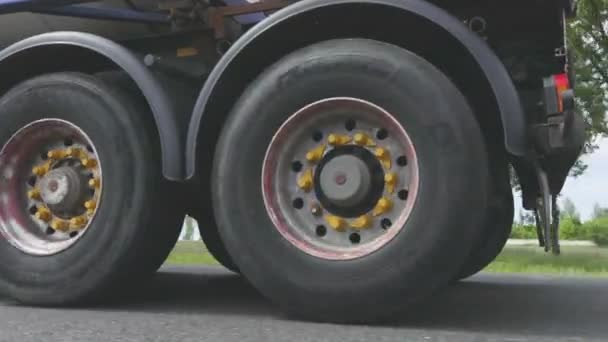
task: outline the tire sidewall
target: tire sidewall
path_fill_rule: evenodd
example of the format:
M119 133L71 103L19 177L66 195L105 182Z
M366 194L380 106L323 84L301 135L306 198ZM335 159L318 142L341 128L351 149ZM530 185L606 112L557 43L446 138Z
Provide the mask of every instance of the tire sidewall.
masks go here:
M514 217L514 201L508 168L508 164L498 158L494 158L493 164L497 166L492 173L493 183L492 181L493 190L489 195L488 206L482 226L483 228L477 242L473 246L473 250L455 280L465 279L481 271L497 258L504 248L510 236L512 229Z

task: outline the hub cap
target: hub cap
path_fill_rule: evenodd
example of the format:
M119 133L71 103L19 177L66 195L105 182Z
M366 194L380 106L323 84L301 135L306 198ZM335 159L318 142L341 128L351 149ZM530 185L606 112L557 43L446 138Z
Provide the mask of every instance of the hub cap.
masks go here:
M333 260L346 260L361 257L378 250L395 237L404 226L416 200L418 185L418 166L414 147L404 128L385 110L369 102L352 98L331 98L314 103L296 112L280 127L269 146L264 161L262 173L262 182L265 207L275 227L285 238L302 251L318 257Z
M55 211L76 211L83 202L83 198L87 194L82 190L86 190L84 177L75 169L71 167L61 167L56 169L52 170L41 179L38 186L41 196L42 202L46 204Z
M340 206L351 206L356 204L368 195L371 187L371 175L370 171L364 162L360 159L351 155L343 155L330 160L320 172L320 189L333 204Z
M0 152L0 232L13 245L24 252L34 255L51 255L62 251L73 245L85 232L96 214L102 188L102 172L94 145L84 132L72 123L57 119L45 119L33 122L22 128L5 143Z

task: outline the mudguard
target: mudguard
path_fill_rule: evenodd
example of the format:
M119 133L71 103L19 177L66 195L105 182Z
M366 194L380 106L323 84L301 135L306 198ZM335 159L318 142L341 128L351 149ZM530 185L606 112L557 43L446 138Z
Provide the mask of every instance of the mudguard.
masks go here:
M0 51L0 93L5 91L19 82L42 73L61 71L77 71L88 70L92 66L80 64L78 59L70 60L69 56L59 53L59 49L69 47L75 47L83 49L118 66L126 72L137 85L148 102L158 129L161 143L163 175L170 180L180 180L184 178L183 165L184 165L183 148L178 127L177 117L166 92L159 81L143 63L134 54L124 47L110 40L91 34L79 32L53 32L39 35L20 41ZM57 52L52 56L48 55L49 51ZM61 58L68 60L49 62Z
M483 72L496 98L504 131L505 145L508 152L515 156L522 156L526 153L527 145L525 130L525 117L518 93L509 74L504 65L484 40L479 37L467 28L461 21L444 10L424 0L303 0L289 6L275 13L262 21L245 33L226 53L212 71L202 90L194 108L189 127L186 145L186 172L188 179L195 174L199 134L204 131L203 125L207 124L213 115L209 113L208 106L209 102L214 96L218 96L215 91L225 75L233 68L238 68L234 60L256 41L264 39L267 34L286 22L297 19L300 15L314 11L321 11L332 6L367 4L392 7L396 11L405 11L429 21L449 34L467 50ZM338 20L335 25L340 25Z

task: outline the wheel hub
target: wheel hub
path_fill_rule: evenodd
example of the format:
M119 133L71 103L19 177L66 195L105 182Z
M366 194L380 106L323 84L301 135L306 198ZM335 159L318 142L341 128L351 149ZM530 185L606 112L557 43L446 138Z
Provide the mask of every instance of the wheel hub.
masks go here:
M43 202L52 210L66 212L66 211L73 212L82 207L83 199L85 193L84 178L72 167L65 166L49 171L39 182L40 195Z
M262 172L262 181L265 207L274 225L287 240L306 253L326 259L343 260L359 257L375 251L393 238L405 224L417 195L418 177L417 162L413 145L402 126L389 113L369 102L352 98L331 98L313 103L292 115L278 130L267 151Z
M370 151L360 146L346 145L335 147L327 152L314 170L314 185L316 196L322 206L332 213L341 217L352 218L363 215L371 210L382 195L384 188L384 171L381 164Z
M15 247L26 253L34 255L51 255L62 251L73 245L89 227L96 214L102 188L102 172L93 143L81 129L72 123L58 119L43 119L31 123L18 130L0 149L0 196L4 201L4 205L0 205L0 233Z
M320 188L327 197L329 201L340 206L351 206L356 204L362 200L369 192L371 185L371 174L368 167L363 161L356 157L351 155L343 155L334 158L325 165L320 174Z

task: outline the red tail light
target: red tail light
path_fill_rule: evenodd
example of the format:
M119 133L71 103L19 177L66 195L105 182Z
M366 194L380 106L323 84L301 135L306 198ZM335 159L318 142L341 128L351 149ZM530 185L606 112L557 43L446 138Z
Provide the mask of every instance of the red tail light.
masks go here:
M564 111L564 92L568 91L571 89L568 75L564 73L565 74L561 74L555 75L553 77L558 100L559 111L562 112Z

